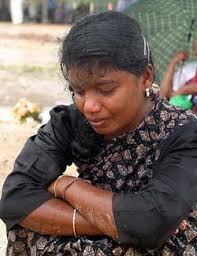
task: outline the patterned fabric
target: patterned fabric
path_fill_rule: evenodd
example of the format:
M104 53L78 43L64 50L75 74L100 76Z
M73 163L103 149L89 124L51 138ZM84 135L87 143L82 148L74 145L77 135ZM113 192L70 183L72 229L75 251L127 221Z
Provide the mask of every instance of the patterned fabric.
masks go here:
M102 188L116 192L123 191L136 192L148 182L153 176L153 172L154 166L160 154L160 148L164 145L165 141L174 130L174 126L185 126L189 121L195 117L191 114L187 114L182 110L171 105L169 105L167 101L161 100L155 104L154 108L141 124L135 130L110 140L105 143L98 154L89 160L89 163L78 163L78 170L80 178L91 180L92 184ZM105 256L103 255L126 256L174 256L178 255L191 256L197 255L197 229L196 225L197 219L197 211L193 211L187 219L189 224L185 231L180 231L175 235L161 248L153 250L145 249L137 249L127 246L120 246L110 238L106 237L90 237L82 236L78 238L70 237L57 237L35 233L18 227L8 233L8 256L27 255L37 256L46 255L54 255L58 256L69 255L79 255L83 256L88 255Z

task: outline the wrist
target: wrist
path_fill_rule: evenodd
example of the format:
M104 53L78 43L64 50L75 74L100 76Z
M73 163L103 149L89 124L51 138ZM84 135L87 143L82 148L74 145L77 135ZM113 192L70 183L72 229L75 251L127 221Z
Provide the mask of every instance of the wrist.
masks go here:
M64 191L66 187L71 186L69 185L78 179L79 178L72 176L67 176L65 175L63 176L59 179L57 184L55 188L56 193L54 193L56 197L63 199L64 197Z
M172 59L172 61L170 63L171 66L174 67L180 62L180 60L174 59Z

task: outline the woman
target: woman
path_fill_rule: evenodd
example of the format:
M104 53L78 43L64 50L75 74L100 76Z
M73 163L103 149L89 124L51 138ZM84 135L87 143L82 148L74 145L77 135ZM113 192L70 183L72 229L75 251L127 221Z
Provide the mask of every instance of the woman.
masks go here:
M51 120L38 131L37 135L30 138L16 160L14 170L7 178L4 185L0 209L1 217L8 227L8 255L158 255L191 255L195 255L197 246L196 239L196 220L194 208L197 199L196 186L197 122L195 117L190 113L169 105L167 101L157 99L151 89L154 73L149 47L141 30L136 21L118 12L107 12L83 18L75 24L63 42L61 58L61 69L68 82L75 104L70 106L58 106L51 111ZM67 166L74 162L77 166L80 178L61 176ZM179 230L175 235L175 230L184 218L188 218L186 231Z

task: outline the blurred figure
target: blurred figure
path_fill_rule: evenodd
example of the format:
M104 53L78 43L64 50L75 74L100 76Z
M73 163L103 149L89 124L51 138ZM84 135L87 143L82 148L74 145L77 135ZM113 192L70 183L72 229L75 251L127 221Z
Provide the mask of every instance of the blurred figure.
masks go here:
M122 12L126 10L130 5L135 3L139 0L118 0L116 10Z
M0 20L6 21L10 20L10 4L8 0L0 0Z
M88 15L89 13L89 3L80 3L75 7L77 8L73 8L76 6L74 5L73 4L72 20L72 22L74 22L78 20L84 16Z
M112 11L113 9L113 3L112 2L108 2L108 7L107 5L108 11Z
M40 22L47 23L48 21L48 0L27 0L28 9L29 21L34 22Z
M193 50L195 58L195 61L185 62L188 59L189 55L187 51L183 50L176 53L172 58L167 68L162 81L161 83L160 92L161 97L165 97L165 98L169 99L173 96L182 95L191 95L191 100L193 104L193 106L196 110L197 98L197 40L194 40L193 45ZM182 65L175 71L177 64L181 63L182 61Z
M40 0L41 10L41 20L43 23L47 23L48 21L48 0Z
M57 6L56 5L56 1L54 0L48 0L48 16L49 22L54 23L55 21L55 15Z
M23 0L11 0L10 3L10 4L11 20L13 24L19 24L23 23Z
M64 0L58 0L60 1L56 1L55 17L55 22L58 23L65 23L65 21L68 11L69 13L69 7L68 9L67 5Z
M37 4L38 0L27 0L28 7L29 21L32 22L36 22L37 12Z

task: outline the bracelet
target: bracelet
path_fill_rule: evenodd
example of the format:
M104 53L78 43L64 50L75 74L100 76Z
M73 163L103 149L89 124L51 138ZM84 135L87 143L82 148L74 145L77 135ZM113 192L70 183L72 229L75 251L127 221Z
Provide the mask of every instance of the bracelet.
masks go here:
M65 202L66 200L65 196L66 192L71 185L77 181L81 180L82 181L87 182L85 183L91 184L91 181L89 180L84 180L80 178L77 178L77 177L72 181L70 182L72 183L70 183L65 187L63 191L63 197L62 198Z
M67 189L74 183L80 179L78 178L76 178L68 184L64 189L63 191L63 195L62 199L65 201L66 201L65 196Z
M66 175L62 175L58 177L55 182L53 187L55 199L57 196L57 185L60 179Z
M78 210L74 209L73 211L72 222L73 233L75 238L77 238L76 227L76 211Z

